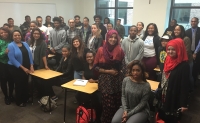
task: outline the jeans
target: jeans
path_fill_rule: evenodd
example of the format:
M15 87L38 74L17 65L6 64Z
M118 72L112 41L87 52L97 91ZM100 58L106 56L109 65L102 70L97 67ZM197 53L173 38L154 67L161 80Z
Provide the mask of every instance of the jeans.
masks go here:
M82 79L83 73L83 71L74 71L74 79Z

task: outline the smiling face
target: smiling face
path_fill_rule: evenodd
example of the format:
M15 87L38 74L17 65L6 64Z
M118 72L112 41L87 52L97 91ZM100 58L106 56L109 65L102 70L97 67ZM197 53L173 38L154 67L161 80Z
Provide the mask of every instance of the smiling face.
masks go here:
M100 24L101 22L100 18L95 18L95 22L96 24Z
M36 41L37 40L40 38L40 32L36 30L33 32L33 37Z
M131 74L132 74L133 79L138 80L142 78L142 71L140 67L138 66L140 65L134 65L132 68Z
M32 30L38 26L34 23L30 23L30 30Z
M73 41L73 45L75 48L79 48L80 44L79 39L78 41L77 39Z
M113 28L112 24L107 24L107 30L112 30Z
M69 56L70 52L67 48L63 47L65 48L62 48L62 56L65 57Z
M86 60L88 64L92 64L94 62L94 58L93 53L87 53L86 56Z
M137 25L138 31L142 30L144 28L140 22L138 22Z
M172 58L176 58L177 56L177 54L175 48L173 46L169 46L167 49L167 55L168 55Z
M13 27L14 25L14 21L15 20L12 19L8 20L8 23L10 27Z
M75 26L75 21L72 19L68 21L68 24L70 28L74 28Z
M148 30L148 35L153 35L153 34L155 30L154 26L152 25L149 26L147 32Z
M174 34L176 37L180 37L181 33L181 28L178 26L176 26L174 30Z
M109 39L108 41L110 45L115 45L117 42L117 35L116 34L112 34Z
M5 40L8 39L8 32L7 32L3 30L1 30L0 33L0 37Z
M21 42L21 34L18 32L14 32L13 34L13 38L14 42L18 43Z

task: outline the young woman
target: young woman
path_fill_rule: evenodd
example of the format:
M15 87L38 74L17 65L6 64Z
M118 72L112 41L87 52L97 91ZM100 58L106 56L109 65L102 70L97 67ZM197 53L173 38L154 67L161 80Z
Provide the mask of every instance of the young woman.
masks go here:
M86 38L86 42L85 43L88 49L93 50L91 51L97 52L98 48L102 45L103 39L101 35L99 26L96 24L92 24L91 28L92 32L89 36L90 37Z
M169 42L168 43L166 47L167 52L167 56L164 64L164 68L161 82L159 86L162 88L161 101L162 103L159 110L158 116L166 122L164 123L178 123L178 122L181 118L181 112L183 112L187 110L188 102L188 98L189 90L188 85L189 87L189 73L190 67L189 69L188 59L185 46L184 47L184 43L181 38L177 38L175 39L174 39Z
M1 31L0 36L1 37L0 42L0 76L1 88L3 93L5 97L4 100L6 105L11 105L9 104L13 101L14 97L13 99L13 93L14 85L13 81L10 76L10 74L8 70L8 58L7 54L8 52L7 47L8 45L11 41L10 36L11 38L11 34L9 30L10 29L4 28L0 28ZM8 93L8 89L9 87L9 95ZM8 88L7 87L8 84Z
M112 123L146 123L148 119L150 113L149 109L148 102L150 95L151 90L150 85L146 80L145 74L145 70L143 64L139 61L132 61L130 64L128 69L129 73L128 72L129 76L125 78L124 79L122 85L122 107L117 111L112 120Z
M107 17L105 17L104 20L104 25L107 29L107 24L110 23L110 19Z
M144 23L142 22L138 22L137 25L138 31L137 36L138 34L139 38L143 39L145 32L143 29L144 27Z
M176 25L173 32L172 31L172 36L175 38L173 39L180 38L184 41L184 44L186 48L188 59L188 60L190 67L190 90L193 91L194 87L194 82L192 74L193 64L193 58L191 50L191 42L190 38L186 36L186 33L184 27L181 25Z
M149 75L149 79L154 80L156 79L156 74L154 70L154 68L156 68L159 63L158 47L160 46L160 37L158 36L158 32L157 25L153 23L150 23L147 27L145 33L144 38L143 36L144 44L144 56L142 60Z
M125 73L125 68L124 70L125 64L124 57L124 53L121 47L120 46L120 41L118 33L114 30L111 30L107 33L106 42L103 46L99 48L94 61L94 68L97 73L95 74L99 74L98 85L98 90L101 92L102 96L102 103L103 111L101 119L101 123L110 123L115 113L118 109L121 104L121 87L122 83Z
M89 52L89 49L87 48L85 48L84 44L80 37L79 36L75 36L72 40L72 46L71 50L72 56L72 65L74 69L74 79L82 79L82 77L84 69L84 65L86 61L85 60L86 54L88 50Z
M49 69L47 63L46 54L47 46L43 38L41 30L38 28L34 28L31 33L31 38L28 42L30 49L32 52L32 54L34 62L34 69Z
M8 60L9 67L9 71L11 74L15 83L15 87L16 103L18 106L22 107L26 106L26 103L28 99L28 74L34 72L32 55L29 47L27 43L21 41L22 35L20 31L16 30L14 30L12 36L14 41L8 45L8 50L9 50L8 54L9 62Z

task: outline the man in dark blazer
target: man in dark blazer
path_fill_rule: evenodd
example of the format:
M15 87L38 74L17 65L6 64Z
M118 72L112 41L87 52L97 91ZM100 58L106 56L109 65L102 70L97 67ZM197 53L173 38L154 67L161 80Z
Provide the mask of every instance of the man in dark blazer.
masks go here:
M186 31L186 37L187 35L190 39L191 41L191 48L193 54L194 52L194 51L196 48L200 40L200 27L198 27L199 19L197 17L193 17L191 20L191 28ZM200 51L198 54L197 52L196 58L193 62L193 72L194 82L196 82L197 77L200 72Z

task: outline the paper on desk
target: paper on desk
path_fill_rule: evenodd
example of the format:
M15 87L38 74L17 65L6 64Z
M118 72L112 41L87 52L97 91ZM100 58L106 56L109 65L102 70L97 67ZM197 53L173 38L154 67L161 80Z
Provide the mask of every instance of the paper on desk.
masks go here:
M86 86L86 85L88 81L89 80L78 79L72 84L75 86Z

